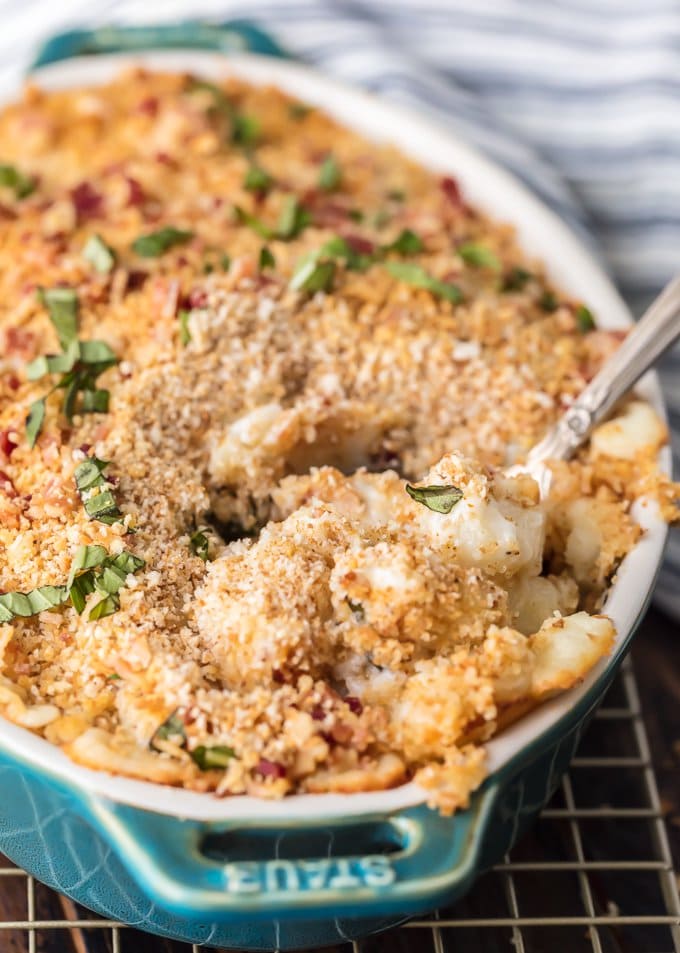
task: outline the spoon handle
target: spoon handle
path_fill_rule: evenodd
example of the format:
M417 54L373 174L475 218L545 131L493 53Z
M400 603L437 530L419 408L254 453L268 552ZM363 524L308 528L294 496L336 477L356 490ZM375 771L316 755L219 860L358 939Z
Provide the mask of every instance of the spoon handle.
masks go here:
M619 347L540 443L534 446L528 455L527 464L534 464L549 459L566 459L585 441L594 426L601 421L612 407L680 336L680 276L676 276L652 303Z

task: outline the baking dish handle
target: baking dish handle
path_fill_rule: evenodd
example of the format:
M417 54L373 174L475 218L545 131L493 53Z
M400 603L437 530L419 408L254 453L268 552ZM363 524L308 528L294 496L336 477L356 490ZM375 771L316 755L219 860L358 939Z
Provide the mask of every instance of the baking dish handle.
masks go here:
M223 921L246 915L258 919L282 917L303 911L307 917L342 916L355 918L399 914L406 916L438 905L477 876L484 837L499 789L492 783L474 795L470 808L447 818L423 805L390 815L313 821L243 822L197 822L149 812L92 796L89 804L91 821L110 844L129 873L150 900L176 915L204 916Z
M246 52L281 57L287 57L286 52L266 33L247 21L234 19L220 23L213 23L194 21L133 27L109 26L87 30L73 30L54 35L40 47L31 66L31 70L53 63L79 56L127 52L142 52L156 49L197 49L225 54Z

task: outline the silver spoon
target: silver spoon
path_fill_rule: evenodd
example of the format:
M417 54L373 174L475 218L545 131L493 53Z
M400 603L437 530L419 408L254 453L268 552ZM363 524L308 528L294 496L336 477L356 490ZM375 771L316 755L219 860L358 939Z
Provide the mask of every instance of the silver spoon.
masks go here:
M574 402L542 440L531 449L524 464L510 468L507 472L511 475L527 472L538 482L542 498L548 494L551 473L544 463L551 459L567 459L585 442L592 430L618 401L680 336L680 275L670 281L648 308L617 350L606 362Z

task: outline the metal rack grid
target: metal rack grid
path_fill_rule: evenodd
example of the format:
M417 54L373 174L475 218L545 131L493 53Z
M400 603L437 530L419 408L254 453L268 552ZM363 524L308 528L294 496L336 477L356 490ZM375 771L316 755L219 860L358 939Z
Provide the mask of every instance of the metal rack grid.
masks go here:
M632 666L627 662L583 740L567 778L534 827L501 863L482 877L471 893L454 907L410 922L398 929L334 949L334 953L558 953L661 953L680 950L680 902ZM102 920L33 880L6 860L0 866L0 911L13 911L23 901L26 917L0 921L0 953L199 953L199 947L157 939L109 921Z

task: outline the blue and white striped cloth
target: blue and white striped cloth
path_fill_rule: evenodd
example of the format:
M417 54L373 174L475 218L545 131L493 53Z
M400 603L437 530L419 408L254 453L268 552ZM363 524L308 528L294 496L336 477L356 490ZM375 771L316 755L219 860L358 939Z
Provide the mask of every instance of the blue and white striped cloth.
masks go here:
M245 17L276 38L289 52L344 80L357 83L428 114L449 125L525 181L587 240L604 261L633 310L638 313L678 268L680 244L680 0L388 0L240 0L98 0L63 0L58 4L41 0L0 0L0 92L17 83L38 43L57 31L112 23L139 24L197 18L219 20ZM680 535L675 533L659 592L661 604L680 615ZM680 451L680 377L678 360L666 362L664 379L678 455Z

